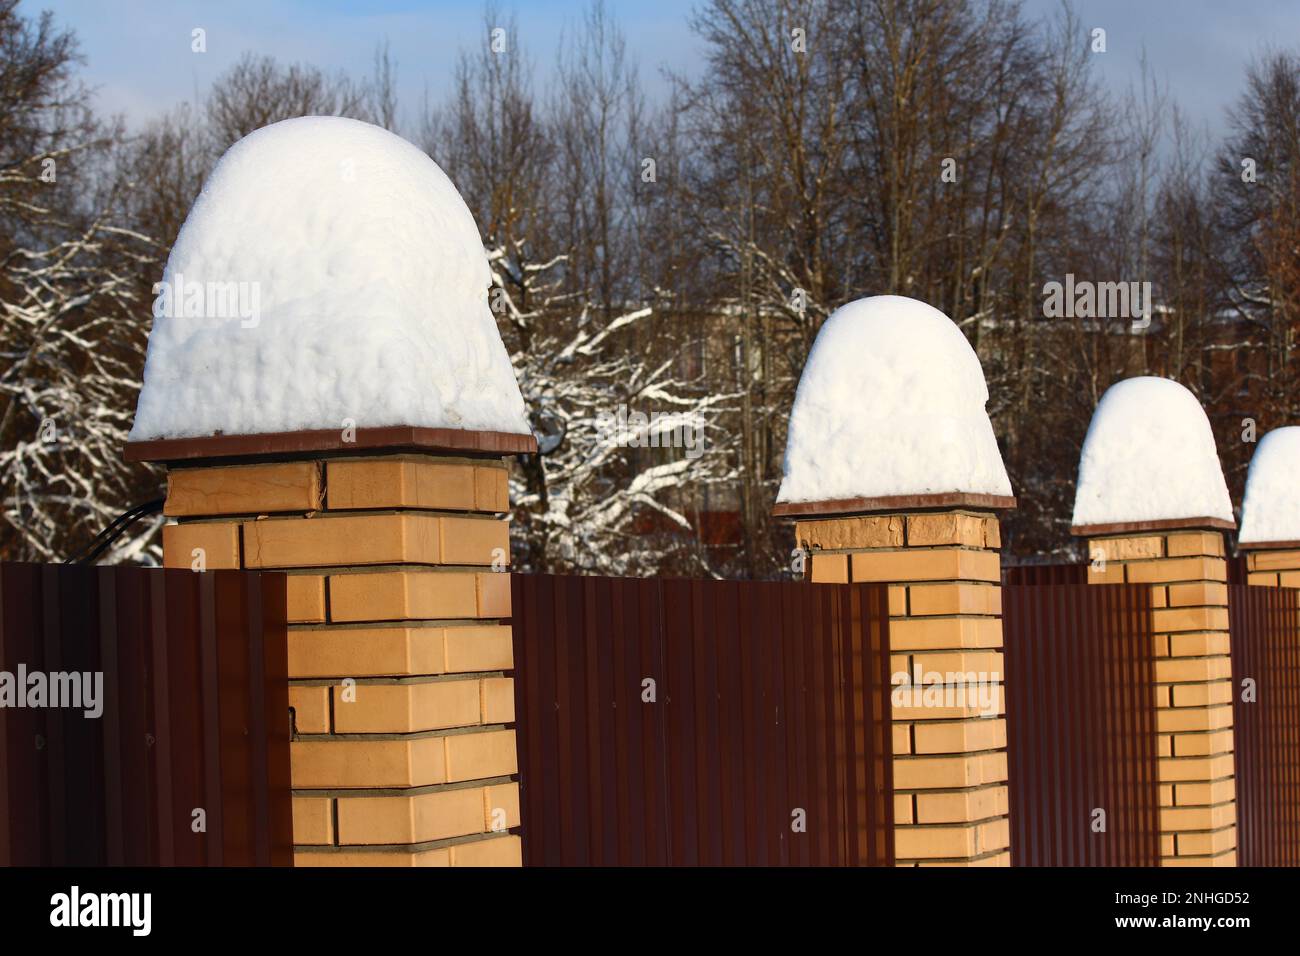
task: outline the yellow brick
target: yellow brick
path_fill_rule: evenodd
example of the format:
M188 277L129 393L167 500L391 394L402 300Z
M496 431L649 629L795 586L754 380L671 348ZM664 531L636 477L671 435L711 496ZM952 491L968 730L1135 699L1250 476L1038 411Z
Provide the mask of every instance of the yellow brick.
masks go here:
M1192 556L1204 556L1223 557L1225 553L1223 534L1214 532L1199 531L1170 534L1167 538L1167 553L1169 557Z
M927 546L960 545L975 548L998 548L996 538L990 541L989 530L997 528L997 518L956 513L911 514L907 518L907 545L912 546Z
M286 578L287 598L287 611L289 623L322 623L325 619L325 586L323 577L316 575L288 574Z
M1175 797L1170 805L1185 806L1205 806L1225 803L1235 800L1235 782L1229 779L1206 782L1194 782L1180 783L1173 787Z
M969 720L944 722L931 724L918 724L914 725L915 749L918 754L952 754L988 750L1006 746L1006 732L1005 721L995 718L975 718Z
M811 557L810 582L815 583L848 583L848 555L840 554L815 554Z
M900 757L893 760L895 790L951 789L1006 782L1006 752L994 752L966 756L914 756Z
M1001 590L998 585L963 583L947 584L930 584L909 587L909 605L911 615L970 614L1001 615Z
M838 518L796 522L796 538L800 546L807 549L837 550L855 548L900 547L904 545L904 519L902 515Z
M509 563L509 525L502 519L446 517L441 519L441 550L443 563L451 565L474 565L487 566L501 561L502 566Z
M292 816L293 842L297 845L329 845L334 843L332 799L320 797L302 797L294 796L292 800Z
M1115 584L1124 583L1124 569L1122 564L1116 563L1106 563L1102 568L1091 563L1087 564L1087 584Z
M192 522L181 524L163 526L164 567L197 570L240 569L240 537L238 524L222 522ZM202 566L194 565L201 557ZM196 550L202 553L196 556Z
M476 466L474 470L475 476L475 509L481 511L503 513L509 511L508 488L508 473L505 467Z
M911 723L900 723L896 720L891 724L892 742L892 751L894 755L908 754L912 753L911 740Z
M420 851L361 850L338 852L295 852L294 867L445 867L450 866L450 849L445 847Z
M1170 654L1174 657L1224 655L1229 653L1230 640L1226 631L1217 633L1198 633L1174 634L1170 636Z
M386 571L335 575L330 576L330 612L332 621L345 622L397 620L461 619L476 617L477 609L476 581L473 574L461 572L416 571Z
M480 693L477 681L461 679L384 685L362 684L348 688L346 695L341 687L334 690L334 724L336 733L409 733L475 725L480 722Z
M1227 585L1222 583L1206 582L1198 582L1190 584L1177 584L1169 586L1169 606L1174 607L1183 607L1203 605L1210 606L1227 606Z
M320 463L306 461L232 466L174 468L167 474L168 492L164 512L167 516L209 516L319 510L321 506Z
M1202 732L1195 732L1173 735L1173 757L1189 757L1210 756L1232 752L1233 748L1233 732L1230 728L1218 731L1206 733Z
M1300 567L1300 550L1255 550L1247 553L1248 571L1277 571L1292 570Z
M1089 541L1089 557L1094 559L1099 552L1107 562L1149 558L1159 558L1164 556L1163 541L1161 536L1143 535L1112 538L1094 538Z
M1231 677L1230 659L1226 656L1214 658L1171 658L1155 661L1155 680L1161 683L1171 683L1220 680Z
M968 857L975 855L976 826L960 827L908 826L895 829L896 855L897 859L908 859Z
M507 618L511 616L511 575L503 572L480 572L475 574L477 598L477 616L484 618Z
M924 682L932 680L929 675L936 673L962 675L956 679L968 682L977 680L986 681L999 680L1004 667L1004 658L1000 649L954 649L950 651L941 651L918 654L913 658L916 671Z
M916 795L916 821L920 823L957 823L988 819L997 816L1005 816L1008 812L1009 797L1008 786L998 785L974 790L932 793L921 793Z
M1233 754L1221 754L1203 758L1161 758L1158 777L1162 781L1175 783L1214 780L1231 776L1234 771Z
M1284 571L1279 573L1279 584L1283 587L1300 588L1300 571Z
M447 673L461 673L509 669L513 667L513 648L511 627L504 625L485 625L481 626L458 626L448 627L445 632L445 657L442 669Z
M1010 846L1009 820L1005 817L984 822L978 825L977 845L979 853L985 853L994 849L1006 849Z
M291 743L291 778L293 789L375 788L425 786L447 782L443 737L392 740L298 740Z
M441 738L445 745L445 764L448 783L508 775L517 772L515 730L500 730L453 734Z
M1236 848L1237 841L1236 825L1206 833L1178 833L1177 839L1178 854L1182 856L1191 855L1202 856L1222 853Z
M1157 729L1162 732L1209 731L1233 727L1232 705L1221 705L1213 707L1194 708L1164 708L1156 711Z
M1268 586L1275 587L1280 586L1280 575L1276 572L1250 572L1247 576L1247 584L1253 586Z
M386 515L340 516L299 519L274 519L244 522L245 567L312 567L348 565L419 563L436 564L440 562L440 522L465 519L442 519L429 515L405 513Z
M456 844L450 847L451 865L455 867L522 867L522 850L520 837L512 835L496 837L466 843Z
M511 723L515 721L515 703L514 682L512 678L504 677L491 677L480 680L480 708L482 722L486 724Z
M1004 819L970 826L914 826L900 827L895 831L896 855L899 859L954 858L978 856L991 850L1002 849L1009 845L1008 822Z
M982 718L991 710L990 716L998 716L1005 713L1004 691L1000 685L988 685L978 689L967 687L964 694L957 692L937 698L926 694L927 689L933 694L943 688L917 688L909 698L901 689L896 688L891 695L891 713L894 721L926 721L956 719Z
M890 645L897 650L907 650L998 647L1002 645L1001 621L991 618L928 617L890 621Z
M1153 628L1157 632L1198 631L1228 630L1228 611L1226 607L1184 607L1178 608L1152 610Z
M1232 683L1228 681L1211 683L1176 684L1171 687L1173 707L1217 705L1231 702L1232 694Z
M1168 868L1175 867L1194 867L1198 868L1211 867L1217 868L1222 867L1236 867L1235 853L1231 851L1222 855L1210 857L1198 856L1184 856L1162 857L1160 866Z
M376 677L441 674L445 665L444 630L438 627L398 627L350 628L291 629L288 634L289 676L295 678Z
M1186 581L1226 581L1226 563L1222 558L1190 557L1137 562L1126 564L1126 575L1128 583L1164 583Z
M882 551L860 552L851 555L851 573L853 582L876 582L954 580L1000 581L1000 558L995 552L943 548L939 549L911 549L903 551Z
M360 797L341 797L338 801L339 843L344 844L384 844L417 843L485 832L482 788L471 787L404 796Z
M483 787L484 830L498 832L502 829L516 827L520 825L520 802L519 787L517 783L511 782Z
M913 815L913 797L909 794L894 794L894 808L895 825L908 824L916 822Z
M307 734L322 734L330 732L329 719L329 688L324 686L291 685L289 689L289 703L294 712L294 725L298 733Z
M401 459L342 459L329 461L327 465L327 502L330 509L420 508L427 509L473 510L475 506L475 467L467 464Z
M1161 808L1159 813L1161 831L1177 831L1212 830L1236 824L1235 804L1227 803L1209 807L1179 808Z
M892 616L901 616L907 614L907 588L902 586L890 586L888 589L888 613Z

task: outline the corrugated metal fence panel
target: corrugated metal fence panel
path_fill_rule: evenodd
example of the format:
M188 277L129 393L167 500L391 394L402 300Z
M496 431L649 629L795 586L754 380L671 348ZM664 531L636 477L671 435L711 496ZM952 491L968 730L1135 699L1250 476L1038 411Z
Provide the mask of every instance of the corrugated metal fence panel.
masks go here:
M517 575L512 579L524 859L529 865L892 865L893 841L887 590L883 586Z
M1087 584L1087 564L1048 564L1046 565L1032 565L1004 566L1003 571L1003 583L1010 585L1077 584Z
M1234 740L1237 805L1238 866L1300 866L1300 604L1297 589L1233 584L1228 589L1232 648ZM1254 699L1244 700L1247 679Z
M103 673L103 716L86 719L82 710L0 707L0 865L292 865L285 585L283 573L173 570L4 563L0 568L0 671ZM206 831L195 832L195 810L204 810Z
M1154 669L1149 587L1137 585L1009 584L1003 588L1003 612L1012 860L1018 866L1156 866L1160 859L1158 769L1154 695ZM1097 809L1105 811L1105 832L1093 832ZM1044 571L1044 580L1067 578Z

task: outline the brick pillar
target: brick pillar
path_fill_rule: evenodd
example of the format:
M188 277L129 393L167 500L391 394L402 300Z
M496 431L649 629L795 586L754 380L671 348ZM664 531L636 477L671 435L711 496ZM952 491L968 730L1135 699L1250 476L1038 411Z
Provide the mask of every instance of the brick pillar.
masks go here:
M298 455L267 463L172 466L165 513L178 521L163 528L165 565L192 568L199 548L208 568L284 569L288 574L290 704L293 714L292 771L295 862L300 865L519 865L521 860L513 695L509 573L500 573L509 557L507 471L501 457L456 458L430 454L388 454L378 451L360 456Z
M1191 527L1090 536L1090 583L1144 583L1152 586L1156 661L1155 666L1161 819L1162 866L1235 866L1236 829L1231 662L1229 652L1226 561L1222 531Z
M890 634L894 674L910 675L895 691L893 718L896 854L899 865L1005 866L1010 864L1005 712L1002 690L1000 531L997 517L989 511L949 509L798 520L795 531L800 547L811 553L809 577L814 582L889 582ZM978 700L962 693L954 676L974 673L985 680L993 716L982 716ZM938 691L952 693L934 700ZM928 686L932 697L920 694Z

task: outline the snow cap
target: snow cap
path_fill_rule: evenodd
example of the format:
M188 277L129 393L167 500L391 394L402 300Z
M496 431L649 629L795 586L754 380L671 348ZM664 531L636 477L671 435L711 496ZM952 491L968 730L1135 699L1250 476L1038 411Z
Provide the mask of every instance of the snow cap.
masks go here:
M1300 427L1290 426L1272 430L1260 440L1250 462L1243 503L1239 539L1239 545L1300 542L1300 457Z
M1209 420L1195 395L1176 381L1158 377L1135 377L1113 384L1103 396L1094 413L1082 448L1072 524L1076 529L1102 525L1212 518L1232 526L1233 512Z
M1012 491L985 408L988 392L979 359L959 328L945 314L920 301L901 296L883 295L853 301L836 310L821 328L800 379L790 420L783 478L776 502L789 504L961 493L1010 497ZM797 505L783 510L797 514Z
M487 300L490 270L474 218L449 178L424 152L391 132L366 123L341 117L305 117L279 122L251 133L229 149L212 171L173 246L154 305L153 325L131 441L328 429L407 426L530 434L522 397Z

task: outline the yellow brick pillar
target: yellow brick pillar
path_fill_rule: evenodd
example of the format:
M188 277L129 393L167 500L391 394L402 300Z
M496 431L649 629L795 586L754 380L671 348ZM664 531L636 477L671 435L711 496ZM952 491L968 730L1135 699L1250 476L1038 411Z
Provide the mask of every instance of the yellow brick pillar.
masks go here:
M1223 522L1200 520L1186 522L1162 521L1144 529L1139 522L1111 530L1101 526L1073 529L1088 538L1091 583L1125 583L1151 585L1152 591L1159 769L1162 866L1235 866L1236 824L1231 667Z
M809 556L808 577L814 582L888 582L893 680L893 723L896 857L899 865L1006 866L1010 864L1005 710L1002 689L1001 569L999 520L988 507L989 496L946 495L931 497L948 502L969 501L972 506L920 510L925 499L915 497L918 509L859 515L801 516L795 525L798 544ZM798 516L799 506L783 506L778 513ZM1013 505L1013 499L999 499L999 506Z
M128 456L170 461L163 550L167 567L276 569L288 572L290 702L295 732L291 746L295 865L516 865L521 862L510 617L507 467L503 455L368 448L360 454L320 452L261 455L255 464L173 457L194 452L193 442L163 440Z

